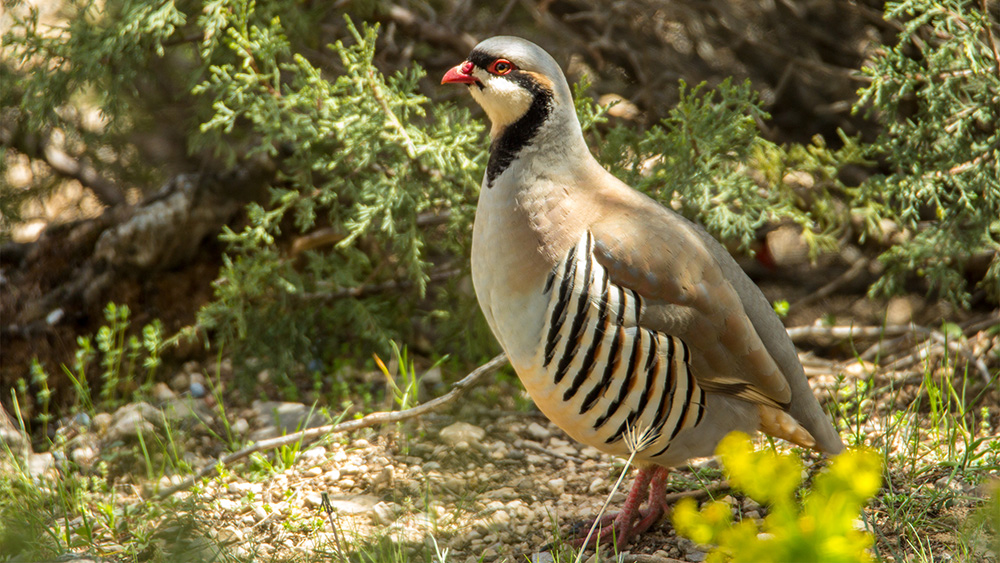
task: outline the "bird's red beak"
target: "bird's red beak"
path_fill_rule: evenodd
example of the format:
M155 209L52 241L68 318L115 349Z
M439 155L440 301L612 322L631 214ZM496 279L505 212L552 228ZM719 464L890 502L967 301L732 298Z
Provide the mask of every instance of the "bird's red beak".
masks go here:
M452 68L446 72L442 79L441 84L452 83L473 84L478 82L478 80L472 73L474 66L472 62L466 61Z

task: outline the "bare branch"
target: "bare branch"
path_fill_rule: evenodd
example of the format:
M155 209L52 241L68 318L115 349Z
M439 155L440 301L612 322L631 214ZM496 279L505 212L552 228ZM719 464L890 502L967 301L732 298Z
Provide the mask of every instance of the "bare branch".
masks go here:
M37 136L18 131L12 131L0 126L0 144L9 146L31 158L43 160L58 174L64 177L77 180L85 187L91 190L104 205L113 207L126 203L123 191L115 184L101 175L85 160L75 158L53 144L49 135Z
M197 481L216 472L219 467L234 463L254 453L315 439L333 433L348 432L377 425L399 422L416 417L441 408L453 402L466 391L484 377L493 373L507 363L506 354L500 354L476 369L460 381L454 384L448 393L416 407L400 411L370 413L360 419L308 429L299 432L257 442L252 445L233 453L221 457L178 484L158 493L157 498L166 498L179 491L187 489Z

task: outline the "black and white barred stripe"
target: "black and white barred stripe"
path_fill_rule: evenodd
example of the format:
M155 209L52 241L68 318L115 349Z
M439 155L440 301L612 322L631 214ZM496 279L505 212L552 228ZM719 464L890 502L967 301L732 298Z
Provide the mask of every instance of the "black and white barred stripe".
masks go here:
M685 343L677 337L643 328L639 324L644 301L635 291L611 283L606 269L594 259L593 238L589 230L551 272L544 287L544 293L550 296L543 333L542 367L568 407L575 410L583 423L590 425L607 445L623 440L627 428L650 429L656 437L643 453L643 458L654 458L666 452L670 442L681 429L696 426L704 414L705 394L689 371L689 351Z

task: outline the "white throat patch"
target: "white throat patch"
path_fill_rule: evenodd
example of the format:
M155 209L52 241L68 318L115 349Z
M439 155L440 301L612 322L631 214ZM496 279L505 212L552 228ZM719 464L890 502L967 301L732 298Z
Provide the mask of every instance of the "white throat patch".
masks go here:
M492 124L491 137L496 138L504 128L515 122L528 111L533 100L532 94L527 90L513 81L502 77L495 76L477 67L473 73L483 84L483 89L473 83L469 89L476 102L480 104L486 112Z

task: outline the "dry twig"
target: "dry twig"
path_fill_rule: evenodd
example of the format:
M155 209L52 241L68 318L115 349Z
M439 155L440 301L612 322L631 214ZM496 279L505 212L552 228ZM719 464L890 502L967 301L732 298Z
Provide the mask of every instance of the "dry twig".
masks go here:
M476 369L460 381L454 384L448 393L416 407L400 411L371 413L360 419L308 429L295 433L260 441L238 451L221 457L178 484L158 493L157 498L166 498L179 491L187 489L197 481L216 472L219 467L229 465L254 453L315 439L331 433L347 432L378 425L398 422L419 416L438 409L453 402L466 391L484 377L496 371L507 362L505 354L500 354Z

